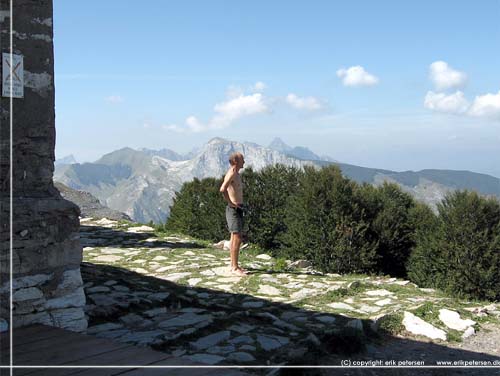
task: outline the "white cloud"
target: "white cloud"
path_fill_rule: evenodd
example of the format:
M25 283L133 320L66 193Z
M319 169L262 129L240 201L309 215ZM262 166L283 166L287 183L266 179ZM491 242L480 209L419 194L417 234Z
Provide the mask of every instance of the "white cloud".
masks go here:
M264 103L264 97L259 92L251 95L240 95L234 98L230 98L223 102L219 103L214 106L214 111L215 113L208 123L203 123L194 116L190 116L186 118L184 126L179 126L174 124L161 126L162 128L169 131L182 132L186 132L187 131L195 133L216 129L220 129L228 127L238 120L244 117L265 112L268 110L268 106Z
M226 97L229 98L236 98L244 94L243 89L239 86L233 85L231 85L227 87L226 92Z
M437 90L445 90L451 88L456 88L461 87L465 84L467 77L465 73L456 70L450 67L446 62L442 61L435 61L430 66L430 78L434 84Z
M476 96L468 112L470 116L492 117L496 118L500 118L500 91L496 94L487 94L479 96Z
M251 95L241 95L237 98L233 98L227 101L216 104L213 110L217 113L210 122L209 127L217 129L224 128L228 126L235 121L243 117L255 114L266 112L268 109L261 93L256 93Z
M114 104L123 102L124 98L118 95L112 95L105 98L106 103L107 102L112 103Z
M342 79L344 86L350 86L354 87L365 86L371 86L375 85L380 81L377 77L365 71L362 66L353 66L347 69L342 68L336 71L338 77Z
M185 120L186 125L190 131L195 132L199 132L207 130L207 126L203 124L194 116L190 116Z
M299 97L293 93L287 94L286 101L287 103L296 108L302 110L314 111L323 108L323 105L320 100L314 97Z
M259 93L263 91L267 88L267 85L264 83L260 81L259 81L255 83L252 88L252 91L255 92Z
M424 106L429 109L440 112L456 114L461 114L466 113L469 107L469 103L462 92L458 91L453 94L447 95L443 93L436 93L429 91L426 95L424 101Z
M177 132L179 133L183 133L187 130L186 129L175 124L166 124L168 125L163 125L162 127L164 130Z

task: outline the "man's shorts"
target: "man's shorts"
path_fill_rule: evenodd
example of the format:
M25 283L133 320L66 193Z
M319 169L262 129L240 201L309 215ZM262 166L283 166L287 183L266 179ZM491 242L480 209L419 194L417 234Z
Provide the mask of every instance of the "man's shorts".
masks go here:
M228 205L226 207L226 219L228 228L231 233L242 233L243 231L244 220L243 219L243 208L239 207L235 208Z

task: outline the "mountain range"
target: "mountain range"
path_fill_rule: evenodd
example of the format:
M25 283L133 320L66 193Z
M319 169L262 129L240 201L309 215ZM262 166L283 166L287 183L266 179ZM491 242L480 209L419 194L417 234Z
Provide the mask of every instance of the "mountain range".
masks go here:
M337 164L345 176L360 183L365 182L379 186L385 181L395 182L417 199L426 203L434 208L447 192L459 189L467 189L474 190L483 195L500 198L500 179L489 175L465 171L428 169L415 172L411 171L398 172L384 169L362 167L339 162L330 157L320 157L305 147L290 147L279 139L275 139L267 148L254 143L230 141L220 138L214 138L201 147L186 155L182 155L168 149L157 150L125 148L108 153L93 163L56 164L54 180L62 183L73 189L89 192L98 198L103 205L126 214L138 222L164 222L168 216L175 192L181 188L183 183L195 178L222 177L229 167L228 157L232 152L239 151L245 155L246 166L258 171L266 166L278 163L299 168L307 165L320 167L330 164Z

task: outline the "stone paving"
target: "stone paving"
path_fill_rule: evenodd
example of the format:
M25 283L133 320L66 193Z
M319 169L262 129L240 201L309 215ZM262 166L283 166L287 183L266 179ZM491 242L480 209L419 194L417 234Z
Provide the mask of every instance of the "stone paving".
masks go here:
M421 288L408 281L381 276L322 274L314 270L304 261L278 268L275 259L250 247L241 251L240 262L251 274L245 277L231 275L228 270L229 256L227 250L217 248L205 242L182 236L157 236L151 227L103 219L99 220L81 219L81 240L84 247L84 261L81 268L87 302L85 309L89 322L88 334L166 351L180 357L207 364L227 365L238 364L306 364L312 354L324 357L326 349L322 342L336 336L353 335L368 342L379 338L382 323L389 317L399 317L404 329L402 334L413 338L430 337L439 344L473 335L483 322L497 322L500 312L495 304L484 302L469 302L452 299L435 290Z

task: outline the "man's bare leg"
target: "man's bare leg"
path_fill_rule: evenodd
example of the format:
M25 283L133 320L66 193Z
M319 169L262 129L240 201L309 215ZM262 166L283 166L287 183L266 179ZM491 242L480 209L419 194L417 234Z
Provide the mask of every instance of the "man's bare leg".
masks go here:
M231 247L230 251L231 265L230 270L231 268L231 272L236 274L243 275L247 275L246 271L239 267L238 262L239 256L239 252L242 240L241 235L241 233L235 232L236 233L231 233Z

